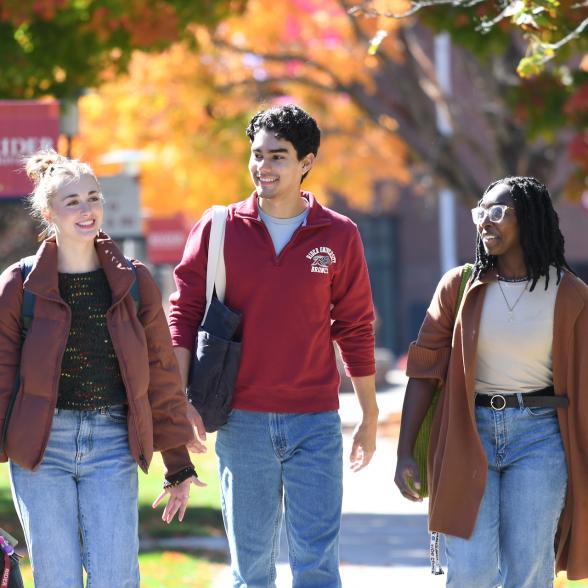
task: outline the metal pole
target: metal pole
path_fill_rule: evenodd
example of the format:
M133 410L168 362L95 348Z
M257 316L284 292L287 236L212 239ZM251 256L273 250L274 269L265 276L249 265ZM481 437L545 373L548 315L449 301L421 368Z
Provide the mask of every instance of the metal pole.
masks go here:
M77 97L76 98L61 99L60 127L60 131L66 138L66 155L69 159L72 155L73 138L79 133L79 115Z
M438 211L439 225L440 267L442 274L458 265L457 252L457 233L455 196L449 188L442 188L439 193ZM442 93L446 97L451 96L451 50L450 37L446 32L435 37L434 42L436 76ZM436 105L436 117L437 129L443 135L448 137L453 133L448 111L440 104Z

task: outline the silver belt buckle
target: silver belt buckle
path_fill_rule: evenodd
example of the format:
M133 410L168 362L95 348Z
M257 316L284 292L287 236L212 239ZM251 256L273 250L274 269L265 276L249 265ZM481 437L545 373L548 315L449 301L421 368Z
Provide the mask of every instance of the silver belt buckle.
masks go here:
M490 401L490 405L494 410L499 411L503 410L506 406L506 400L504 396L499 394L496 394L491 397ZM495 405L495 400L502 401L502 405Z

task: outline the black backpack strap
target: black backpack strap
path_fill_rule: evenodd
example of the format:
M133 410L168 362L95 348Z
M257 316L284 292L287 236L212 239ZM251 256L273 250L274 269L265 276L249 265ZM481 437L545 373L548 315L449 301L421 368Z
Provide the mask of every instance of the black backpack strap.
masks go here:
M138 281L137 276L137 271L135 266L130 258L124 257L128 265L134 273L135 278L131 287L130 293L134 301L136 307L137 313L140 308L140 297Z
M21 313L22 324L21 328L22 334L23 341L33 320L36 298L35 294L27 290L23 289L23 295ZM23 284L26 279L32 270L37 256L28 256L20 260L20 266Z

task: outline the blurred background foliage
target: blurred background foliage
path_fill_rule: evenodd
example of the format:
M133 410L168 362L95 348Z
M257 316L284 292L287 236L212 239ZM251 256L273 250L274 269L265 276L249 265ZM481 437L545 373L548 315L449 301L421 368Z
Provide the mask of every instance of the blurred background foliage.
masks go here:
M81 131L74 144L74 154L92 161L100 173L99 155L117 149L143 149L151 157L142 167L143 202L152 215L172 214L180 209L193 218L214 201L232 201L245 197L250 189L246 168L248 144L243 131L248 119L259 107L278 101L295 101L315 113L325 131L320 164L313 170L312 187L324 200L340 194L355 208L384 207L395 200L395 190L387 190L385 201L373 202L373 183L387 179L400 186L411 182L416 193L446 184L466 203L474 201L492 178L513 174L546 177L553 193L578 198L584 189L588 160L588 61L583 23L588 17L587 3L550 0L485 1L319 0L204 0L195 3L177 0L0 0L0 98L80 97ZM446 31L452 36L453 90L449 96L440 88L434 69L434 33ZM435 120L439 109L450 116L452 134L441 133Z
M197 50L190 25L196 23L206 26L213 26L229 15L242 12L246 0L200 0L196 2L186 2L182 0L1 0L0 5L0 54L2 58L2 74L0 78L0 96L15 98L34 98L45 95L64 98L76 95L82 88L97 86L114 75L126 72L134 51L159 52L180 41Z

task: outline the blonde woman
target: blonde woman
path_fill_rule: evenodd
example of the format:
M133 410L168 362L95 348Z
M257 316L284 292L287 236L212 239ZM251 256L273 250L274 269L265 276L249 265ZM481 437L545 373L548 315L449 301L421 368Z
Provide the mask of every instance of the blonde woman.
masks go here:
M2 460L9 460L14 502L24 531L37 588L82 587L85 568L88 588L139 588L138 549L137 464L146 472L155 449L162 452L167 471L164 487L153 506L169 496L162 518L169 523L177 513L182 520L192 484L203 485L197 478L185 446L194 436L186 415L186 404L162 307L160 294L148 270L141 263L128 261L108 236L100 231L103 218L103 198L96 176L88 165L50 151L36 154L26 162L26 170L35 185L29 200L32 213L44 223L43 240L25 282L18 262L8 268L0 275L0 423L9 417ZM21 312L24 289L35 295L34 315L25 338L21 343ZM11 413L7 414L8 400L19 375L20 384ZM138 281L138 304L131 293L134 281Z

